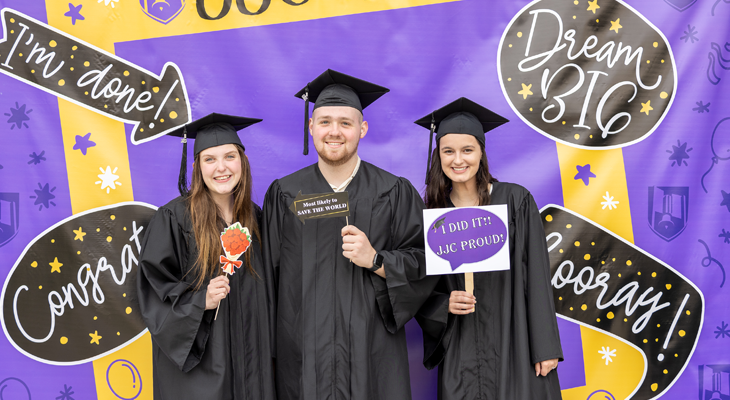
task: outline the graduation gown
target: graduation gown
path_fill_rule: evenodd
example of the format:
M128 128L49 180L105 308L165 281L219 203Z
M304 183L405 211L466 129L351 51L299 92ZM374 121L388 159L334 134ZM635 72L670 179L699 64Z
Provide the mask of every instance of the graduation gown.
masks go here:
M463 399L502 400L517 400L562 399L556 368L545 377L535 377L534 363L552 359L563 359L553 301L549 262L544 231L538 209L532 196L525 188L515 184L494 182L490 204L506 204L508 208L509 228L510 270L474 273L474 292L477 301L474 314L456 315L448 313L449 297L452 290L465 291L464 274L442 275L437 288L416 317L424 332L424 365L429 369L439 366L438 399L443 400Z
M217 310L205 310L207 282L197 291L193 290L196 273L191 272L197 257L197 248L191 221L188 214L186 202L180 197L158 209L148 226L141 250L138 279L139 308L152 336L154 395L155 400L206 399L275 399L268 312L267 286L259 244L255 237L248 250L253 252L252 265L261 278L255 278L242 267L229 277L231 292L221 303L217 318L213 320ZM254 205L259 220L261 210ZM221 231L226 227L221 220L220 227Z
M272 183L266 195L264 206L264 247L266 268L271 268L275 275L277 304L276 325L276 364L277 392L280 400L299 399L325 400L330 399L411 399L408 357L404 324L411 319L434 288L437 279L425 276L422 217L423 203L418 193L406 179L397 177L363 161L357 173L347 188L351 213L348 221L366 234L375 250L384 256L384 266L387 279L353 264L343 256L341 230L346 224L345 217L306 220L304 224L288 209L298 194L331 193L332 189L315 164Z

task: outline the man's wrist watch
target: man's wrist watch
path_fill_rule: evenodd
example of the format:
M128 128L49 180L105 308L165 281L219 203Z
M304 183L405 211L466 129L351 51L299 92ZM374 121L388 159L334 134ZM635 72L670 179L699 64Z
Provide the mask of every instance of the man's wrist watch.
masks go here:
M369 271L374 272L375 272L381 268L383 264L383 259L384 259L382 255L376 252L376 254L373 260L373 264L372 267L368 268Z

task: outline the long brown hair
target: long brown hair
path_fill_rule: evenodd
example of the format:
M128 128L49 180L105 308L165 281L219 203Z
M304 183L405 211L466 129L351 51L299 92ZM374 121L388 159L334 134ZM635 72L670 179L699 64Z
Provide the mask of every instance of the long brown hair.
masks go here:
M219 260L219 256L223 254L220 236L222 216L203 179L200 163L200 153L194 158L191 187L188 196L188 209L192 222L198 253L195 265L196 283L195 290L200 289L207 278L220 275L221 271ZM233 220L240 222L242 226L248 227L250 232L260 241L259 231L254 206L251 199L252 183L250 164L241 146L235 145L241 161L241 179L231 193L234 199L233 214ZM254 276L258 276L251 264L253 251L246 251L244 263L247 271Z
M450 194L453 188L451 179L448 178L442 169L440 155L440 139L436 147L433 152L427 178L427 184L424 199L427 208L444 208L448 207ZM491 197L489 191L489 184L498 180L490 174L489 168L484 145L479 142L479 146L482 154L478 171L476 175L477 185L477 189L479 196L479 205L489 205L491 201Z

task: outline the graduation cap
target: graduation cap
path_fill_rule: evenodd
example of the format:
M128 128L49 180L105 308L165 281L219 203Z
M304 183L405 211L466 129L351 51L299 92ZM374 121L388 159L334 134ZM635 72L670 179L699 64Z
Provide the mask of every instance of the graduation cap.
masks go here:
M485 133L509 121L505 118L478 104L464 97L462 97L414 122L425 128L430 130L430 136L427 171L427 177L431 165L431 161L433 141L433 135L436 131L436 142L445 135L451 133L472 135L483 145L485 145Z
M361 112L365 108L390 90L389 89L339 72L328 69L294 95L305 101L304 140L304 155L308 155L308 134L309 112L309 102L315 102L314 109L327 106L346 106L354 108Z
M195 139L194 150L194 156L196 156L202 151L209 148L227 144L235 144L240 146L245 149L238 136L237 131L262 121L262 119L250 118L214 113L208 115L181 127L167 134L182 138L183 148L183 152L178 183L178 188L181 195L185 195L188 191L187 184L187 139Z

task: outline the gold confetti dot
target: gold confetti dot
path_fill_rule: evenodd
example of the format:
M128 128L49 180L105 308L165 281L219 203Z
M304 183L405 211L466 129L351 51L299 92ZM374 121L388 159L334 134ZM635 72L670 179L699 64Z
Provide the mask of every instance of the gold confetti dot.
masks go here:
M49 46L53 48L55 48L57 46L57 42L55 40L51 40L49 43Z
M132 310L132 308L131 307L127 307L125 310L126 314L131 314Z
M145 85L145 81L142 81L141 84L144 85Z
M87 61L85 61L83 65L86 67L89 67L90 65L91 64Z
M65 85L65 81L64 79L60 79L58 82L59 87L60 86L64 86Z
M575 241L574 244L576 247L580 247L580 243L579 241Z
M574 137L575 140L577 140L581 137L580 136L579 134L575 134Z
M657 338L655 338L655 342L658 342L660 340Z
M175 111L171 111L169 115L172 120L173 118L173 120L177 118L178 116L178 115Z
M684 337L686 333L684 330L680 330L678 333L678 334L680 337Z
M620 273L619 272L618 277L621 277L623 275Z
M164 121L164 118L161 118L160 121L162 123L164 123L165 119Z
M39 285L38 289L39 287L39 290L42 290L42 285Z
M78 48L75 44L72 48L73 51L76 51Z
M649 340L645 339L644 338L643 343L648 343L648 341Z
M107 242L111 242L112 241L112 237L110 236L109 236L106 238Z
M657 324L658 329L660 327L662 326L659 324Z
M665 99L668 97L668 93L663 91L663 92L660 93L660 98Z
M178 102L179 100L179 98L176 98L175 101ZM511 78L510 77L510 79L511 79Z
M130 72L129 74L129 71L124 70L126 71L123 72L124 76L129 76Z
M521 38L523 34L521 33L523 32L518 32L517 35L518 38Z
M627 322L627 318L624 318L624 322Z
M545 218L545 219L547 222L551 222L553 219L552 215L547 215Z
M55 239L51 239L51 243L55 243Z
M561 302L563 298L561 297L559 297L559 299Z
M613 312L608 312L607 314L607 318L610 320L614 318L615 316Z
M80 255L81 252L80 251L76 251L78 252L76 253Z
M35 70L31 70L31 73L35 73Z
M600 318L597 318L596 321L599 322L601 321Z
M87 92L86 90L85 95L88 95L88 91Z
M590 137L592 140L593 136L594 135L589 135L589 139Z
M144 132L144 128L140 128L140 132Z
M123 293L123 297L126 297L126 293Z
M646 60L646 63L649 64L650 62L650 60Z
M529 111L533 111L533 110L532 106L529 110Z
M661 63L664 63L665 62L663 58L661 61Z
M104 108L108 108L108 105L106 104L105 103Z
M508 47L511 48L512 48L512 44L509 44Z
M656 277L657 276L656 272L652 272L652 277Z
M110 218L111 220L115 220L116 216L115 218L115 215L111 215Z
M599 21L599 19L596 19L596 23L600 22Z
M63 335L60 339L60 343L63 345L67 344L68 342L68 338L64 336Z
M74 71L74 67L70 67L70 71Z
M663 372L664 374L668 374L668 370L666 369L664 369Z
M601 261L601 264L604 265L605 263L605 261Z
M74 55L71 55L70 58L73 59L74 59Z
M152 89L154 93L158 93L159 92L159 88L157 87L153 87Z
M512 80L510 76L508 79L508 81L511 81Z
M14 30L11 30L10 33L13 34L14 32Z
M96 320L97 320L97 316L94 316L93 319Z
M11 18L10 21L11 23L15 23L15 22L14 18Z
M574 0L574 4L577 5L579 4L579 1L578 0Z
M656 391L658 387L658 384L657 383L653 383L651 386L651 390L654 391Z
M566 123L566 121L562 121L562 125L565 125Z
M675 353L674 357L675 355L675 358L678 357L678 354Z
M120 332L117 332L118 337L120 334Z
M96 231L99 232L100 232L100 228L97 228Z
M559 252L562 253L563 253L563 249L559 249Z
M572 224L567 224L566 227L567 229L571 229L572 228Z
M123 227L123 230L125 231L128 229L125 227Z
M640 270L639 272L637 272L638 275L642 275L641 274Z
M690 313L691 315L690 310L686 310L686 315L690 315Z
M591 245L594 246L595 246L595 242L591 242Z
M590 254L585 254L584 256L584 260L590 260L591 257Z
M583 311L587 310L587 306L588 305L584 304L581 306L581 310L583 310Z
M576 19L576 16L575 15L571 18Z
M632 264L633 263L629 260L627 260L626 263L627 266L631 266Z
M573 311L573 307L570 307L570 311Z
M670 290L672 286L671 284L666 284L665 286L667 290Z
M615 258L611 258L613 259L611 260L615 262L616 259Z

